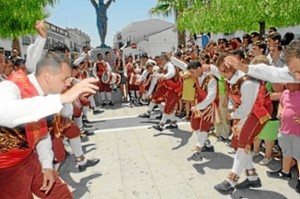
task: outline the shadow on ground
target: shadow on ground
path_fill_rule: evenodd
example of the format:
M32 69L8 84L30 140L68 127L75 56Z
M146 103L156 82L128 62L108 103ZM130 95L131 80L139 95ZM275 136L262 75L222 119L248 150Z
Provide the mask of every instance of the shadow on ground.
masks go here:
M181 139L181 141L178 146L173 147L172 150L177 150L182 147L186 145L191 137L192 137L193 134L191 132L178 129L174 129L170 131L168 132L170 133L163 132L155 134L154 133L154 137L163 136L168 136Z
M227 155L217 152L205 152L201 154L204 159L201 161L203 162L195 163L193 166L199 174L205 175L205 168L209 168L215 170L225 169L229 169L232 168L233 162L233 158Z
M66 159L59 169L59 174L62 179L71 187L72 187L73 191L72 193L74 197L74 199L78 199L81 198L86 195L89 195L90 191L90 187L93 179L100 177L102 175L101 173L97 173L89 175L88 175L85 177L81 178L79 182L77 182L72 178L71 173L75 174L80 172L78 170L78 169L75 165L74 155L67 155Z
M238 190L234 192L231 196L232 199L287 199L287 198L279 193L277 193L272 191L262 190L252 189L249 189L245 190Z

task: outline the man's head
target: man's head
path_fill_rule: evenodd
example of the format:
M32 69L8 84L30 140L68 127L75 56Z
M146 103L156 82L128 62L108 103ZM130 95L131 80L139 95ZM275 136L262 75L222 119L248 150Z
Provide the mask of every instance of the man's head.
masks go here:
M198 61L194 61L196 62L190 62L187 67L187 68L189 71L191 75L191 76L196 77L194 78L201 77L203 75L203 71L201 63Z
M292 41L287 47L286 45L285 52L285 56L290 72L294 75L297 80L300 80L300 40L299 39Z
M216 63L216 65L221 75L227 79L230 80L235 73L237 71L234 68L225 66L225 58L228 56L233 56L230 53L226 52L221 54L220 55L217 60Z
M267 47L268 46L264 43L260 41L257 41L253 43L252 48L252 52L253 56L264 55L266 51Z
M97 55L98 60L101 61L102 59L102 55L103 54L99 53Z
M148 59L148 55L146 54L142 54L141 59L142 65L146 65L146 63Z
M159 58L159 63L162 68L169 60L167 56L168 55L161 55Z
M111 55L109 51L106 51L105 54L105 58L107 61L110 60L110 55Z
M17 49L13 49L12 53L12 57L17 57L19 55L19 51Z
M278 45L272 45L274 46L270 46L270 54L271 58L275 61L279 59L280 57L280 55L282 51L282 46Z
M0 53L0 63L6 62L5 61L5 54L4 53Z
M149 59L146 63L145 68L146 66L146 69L150 74L153 73L153 69L154 67L157 63L153 60Z
M35 74L40 85L45 94L56 94L60 93L64 90L65 90L67 86L70 86L70 79L72 71L71 68L66 59L53 52L48 52L37 64L36 74Z
M27 70L25 64L25 60L23 59L17 59L14 63L15 71L22 70L26 73L27 73Z
M271 34L270 33L267 37L268 44L269 48L270 46L279 45L281 42L281 35L279 33L275 32Z
M259 56L255 56L252 61L253 64L263 64L270 65L270 63L268 59L265 55L257 55Z
M83 48L83 52L86 53L88 53L89 49L88 46L84 46Z
M277 29L274 27L270 27L268 31L269 35L270 34L277 32Z
M259 37L261 35L257 32L253 32L249 35L251 35L251 39L252 43L253 43L259 40Z

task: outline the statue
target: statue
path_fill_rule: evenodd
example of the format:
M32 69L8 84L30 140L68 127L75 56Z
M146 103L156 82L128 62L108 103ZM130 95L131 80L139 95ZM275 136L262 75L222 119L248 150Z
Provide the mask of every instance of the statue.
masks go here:
M95 0L91 0L91 2L95 9L97 17L97 25L98 31L100 36L101 44L100 48L111 48L105 44L105 40L107 33L107 23L108 19L107 14L107 10L113 1L114 2L116 1L114 0L108 0L106 4L104 4L104 0L97 0L99 1L98 5Z

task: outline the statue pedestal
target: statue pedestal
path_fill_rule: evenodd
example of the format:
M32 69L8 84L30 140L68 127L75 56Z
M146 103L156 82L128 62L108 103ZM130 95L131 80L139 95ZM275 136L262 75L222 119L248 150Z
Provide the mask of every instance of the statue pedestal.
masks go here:
M109 62L111 62L115 63L116 57L113 49L109 48L96 48L92 50L92 54L95 62L97 61L97 56L99 53L102 54L103 59L105 59L105 54L106 52L110 52L111 57L110 58Z

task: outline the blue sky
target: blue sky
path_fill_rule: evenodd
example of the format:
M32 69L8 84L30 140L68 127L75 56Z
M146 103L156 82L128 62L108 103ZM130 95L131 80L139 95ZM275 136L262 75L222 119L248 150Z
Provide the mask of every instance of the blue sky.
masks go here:
M53 7L47 9L50 15L50 16L47 20L52 23L61 27L77 28L90 35L92 42L93 47L100 45L100 39L97 32L96 21L96 14L94 8L89 0L59 0L59 2ZM108 11L108 33L106 38L106 42L108 45L112 45L113 38L116 31L120 30L131 22L136 21L143 20L151 18L148 13L149 9L156 4L156 0L116 0L116 2L112 3ZM153 18L161 18L170 22L174 22L174 18L166 18L154 16Z

